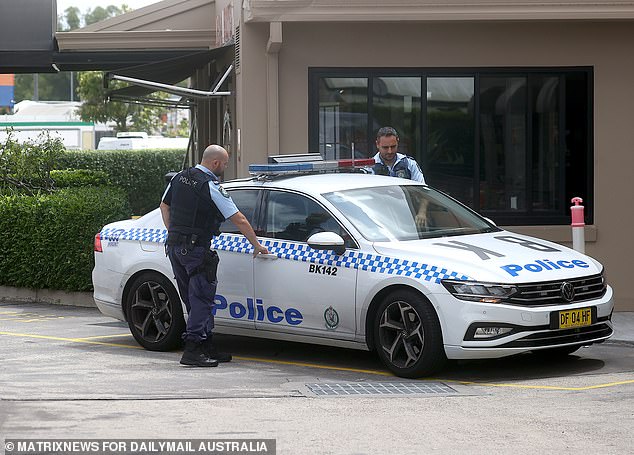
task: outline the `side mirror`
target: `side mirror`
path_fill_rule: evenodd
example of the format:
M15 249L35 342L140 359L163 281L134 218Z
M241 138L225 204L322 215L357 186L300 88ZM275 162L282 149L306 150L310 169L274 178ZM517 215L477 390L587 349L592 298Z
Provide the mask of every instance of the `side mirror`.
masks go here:
M344 253L346 249L345 247L345 243L342 237L333 232L319 232L310 236L307 242L310 247L317 250L332 250L335 254L340 255Z
M494 226L497 226L495 222L491 219L487 217L485 217L483 218Z

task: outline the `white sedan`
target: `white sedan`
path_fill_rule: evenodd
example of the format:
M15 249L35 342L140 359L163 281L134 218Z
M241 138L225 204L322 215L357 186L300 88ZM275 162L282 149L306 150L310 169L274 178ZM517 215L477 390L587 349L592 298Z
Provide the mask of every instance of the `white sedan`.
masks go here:
M555 243L501 230L492 223L450 197L430 187L409 180L358 173L278 173L274 165L253 167L260 175L223 184L271 254L253 257L251 245L230 222L225 222L211 244L221 257L214 311L216 332L329 345L375 351L387 367L398 376L413 378L438 372L448 359L496 358L527 352L560 356L572 353L582 346L604 341L612 335L613 292L604 279L602 265L590 257ZM104 227L95 238L94 299L103 314L127 321L134 338L148 350L167 350L179 347L185 323L184 312L163 247L167 232L157 209L138 219L115 222Z

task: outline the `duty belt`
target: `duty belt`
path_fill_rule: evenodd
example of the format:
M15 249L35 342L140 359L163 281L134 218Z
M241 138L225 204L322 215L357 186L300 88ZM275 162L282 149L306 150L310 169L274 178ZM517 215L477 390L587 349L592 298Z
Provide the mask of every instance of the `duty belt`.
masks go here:
M166 245L174 245L186 247L205 246L210 247L210 239L200 239L197 234L187 234L173 233L169 233L166 241Z

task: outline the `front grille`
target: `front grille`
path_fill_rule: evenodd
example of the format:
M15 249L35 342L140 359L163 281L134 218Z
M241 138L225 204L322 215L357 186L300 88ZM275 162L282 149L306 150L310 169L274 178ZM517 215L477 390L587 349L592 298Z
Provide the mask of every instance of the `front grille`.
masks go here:
M534 306L557 305L568 304L590 300L598 299L604 295L607 287L602 274L586 277L573 279L516 285L518 291L506 300L509 303L526 306ZM561 289L564 282L570 282L574 287L574 298L570 301L564 299Z

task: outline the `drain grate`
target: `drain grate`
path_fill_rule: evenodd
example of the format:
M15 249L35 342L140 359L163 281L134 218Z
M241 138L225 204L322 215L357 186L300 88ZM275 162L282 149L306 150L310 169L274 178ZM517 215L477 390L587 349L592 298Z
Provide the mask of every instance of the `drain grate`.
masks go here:
M457 394L457 391L443 383L437 382L412 382L408 383L396 382L379 383L373 382L361 382L359 383L317 383L305 384L310 391L316 395L321 396L371 395L422 395Z

